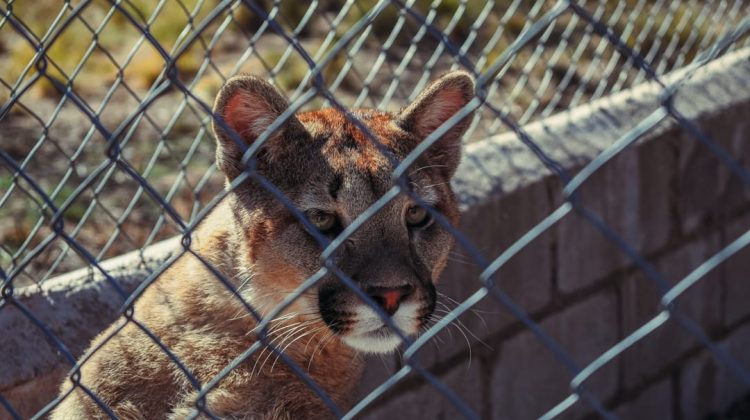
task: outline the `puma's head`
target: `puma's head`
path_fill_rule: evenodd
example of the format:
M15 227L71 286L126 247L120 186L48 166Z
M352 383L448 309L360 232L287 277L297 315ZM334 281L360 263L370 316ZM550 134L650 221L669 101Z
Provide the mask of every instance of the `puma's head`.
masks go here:
M217 163L230 183L248 167L242 161L243 149L252 145L262 136L267 138L256 154L255 172L229 194L242 267L238 272L250 272L253 276L241 290L242 295L263 314L270 310L304 281L320 270L322 246L266 185L272 185L313 224L322 235L332 240L392 187L393 163L356 124L338 110L329 109L293 114L288 112L288 102L278 90L260 78L240 75L227 81L216 100L214 130L218 138ZM335 265L390 315L397 326L406 334L415 334L424 326L434 309L436 296L434 285L445 265L453 240L452 236L410 197L402 193L374 214L338 248L334 256ZM395 159L402 160L422 141L469 102L474 93L473 79L466 72L452 72L434 82L422 92L414 102L396 114L367 109L356 109L351 112ZM295 302L290 310L309 320L318 320L351 347L368 352L390 352L401 342L379 316L334 274L330 271ZM446 217L455 226L458 222L458 211L450 180L460 160L460 140L470 121L470 114L452 127L408 169L408 181L415 194ZM283 113L288 117L279 124L274 123Z

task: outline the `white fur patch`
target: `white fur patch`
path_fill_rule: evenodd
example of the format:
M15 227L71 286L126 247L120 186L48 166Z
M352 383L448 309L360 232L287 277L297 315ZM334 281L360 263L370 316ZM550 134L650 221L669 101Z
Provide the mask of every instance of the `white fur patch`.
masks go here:
M402 343L400 337L389 328L372 308L363 304L356 308L355 323L352 331L342 338L345 343L356 350L367 353L388 353L393 351ZM419 322L417 318L418 304L411 302L404 302L391 318L399 329L407 335L413 335L417 333Z
M263 115L259 115L253 122L250 127L252 132L255 137L258 137L267 130L270 126L275 120L277 116L265 114Z
M343 338L343 342L360 352L373 354L380 353L389 353L395 350L401 343L401 339L396 335L392 333L385 337L357 336L346 336Z
M421 199L428 204L434 207L434 206L438 201L438 195L433 185L429 185L422 187L419 191Z
M254 139L258 137L274 122L278 115L273 112L270 105L261 97L257 96L256 94L240 93L241 97L241 102L235 107L229 111L232 115L232 121L244 121L250 123L237 134L248 136Z

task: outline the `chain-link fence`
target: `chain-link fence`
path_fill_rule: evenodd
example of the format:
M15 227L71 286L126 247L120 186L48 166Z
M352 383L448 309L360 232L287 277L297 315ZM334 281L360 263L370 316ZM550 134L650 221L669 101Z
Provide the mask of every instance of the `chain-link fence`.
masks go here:
M132 295L123 294L122 313L126 322L141 328L179 368L194 390L195 411L214 418L205 397L235 368L268 346L337 416L352 417L412 371L422 376L467 417L477 417L460 399L420 364L415 351L486 295L511 312L553 352L572 377L570 396L546 414L557 416L581 398L603 417L612 416L605 405L582 386L589 376L668 320L675 320L750 387L750 373L674 305L675 299L704 275L746 245L750 236L743 235L672 287L640 254L579 200L578 190L593 173L665 120L671 120L718 157L744 184L750 183L748 171L671 104L675 96L695 71L723 54L749 45L748 1L442 1L314 1L309 4L287 1L163 1L155 2L125 1L5 2L0 20L0 137L0 223L1 311L15 305L33 320L35 315L13 296L21 288L38 287L50 278L83 266L116 282L99 264L104 260L176 235L183 236L183 253L202 260L220 283L232 290L238 285L197 253L189 239L199 224L220 200L224 175L216 168L212 124L226 124L211 112L213 99L229 77L242 72L262 76L287 93L293 112L329 107L339 110L380 153L389 149L359 114L344 110L362 107L394 111L410 103L440 74L460 68L476 78L476 95L401 161L392 160L394 185L354 217L334 239L321 236L278 187L256 172L257 145L251 146L245 171L229 184L232 192L246 182L257 182L309 228L323 250L321 272L294 287L281 306L261 317L247 301L240 304L259 321L259 342L216 372L210 381L198 380L192 369L134 317L133 304L180 255L165 263ZM386 313L333 258L350 239L395 198L405 196L424 207L435 223L454 237L467 259L483 268L474 293L415 339L397 332L404 345L404 368L347 412L266 336L269 319L279 315L326 276L335 276L375 310L387 327L400 331ZM493 276L507 261L545 231L575 212L618 247L661 290L663 311L587 366L579 366L527 313L496 286ZM445 216L412 190L407 169L457 122L473 114L463 139L468 143L511 130L563 184L564 203L500 255L484 256ZM524 124L645 82L655 83L662 89L661 106L576 174L569 173L523 130ZM69 377L84 390L77 360L42 322L35 322L73 366ZM93 392L88 393L106 414L115 415ZM664 74L683 68L680 78L664 82ZM260 143L292 115L285 112ZM0 402L13 417L15 409L0 396Z

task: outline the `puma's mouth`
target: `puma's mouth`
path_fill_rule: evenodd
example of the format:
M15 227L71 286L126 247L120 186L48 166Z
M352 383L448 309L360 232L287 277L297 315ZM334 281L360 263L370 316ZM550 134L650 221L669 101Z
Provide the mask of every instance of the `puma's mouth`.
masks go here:
M435 296L434 288L421 286L416 288L411 286L389 287L365 287L365 291L381 310L377 311L346 288L336 284L322 286L318 291L318 307L321 318L332 331L346 344L356 350L367 353L390 353L405 341L401 338L415 336L427 322L434 309ZM382 312L390 317L390 323L381 317Z
M345 317L330 321L329 325L347 325L346 329L337 331L333 329L340 334L344 343L357 350L367 353L386 353L394 351L402 342L400 335L393 330L372 308L365 304L360 304L351 312L342 313ZM409 336L416 335L423 323L425 309L420 304L409 302L402 305L391 317L392 323L400 330L403 335Z
M402 342L401 338L387 326L385 325L375 330L358 334L351 334L343 337L343 342L357 350L366 353L389 353L395 350Z

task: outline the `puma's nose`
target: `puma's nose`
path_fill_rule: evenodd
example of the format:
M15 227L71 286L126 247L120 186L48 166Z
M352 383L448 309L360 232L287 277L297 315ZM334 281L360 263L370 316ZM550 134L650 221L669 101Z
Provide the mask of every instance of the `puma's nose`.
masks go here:
M406 299L413 291L413 286L409 285L404 285L397 287L370 287L365 290L369 297L379 304L390 317L398 310L400 303Z

